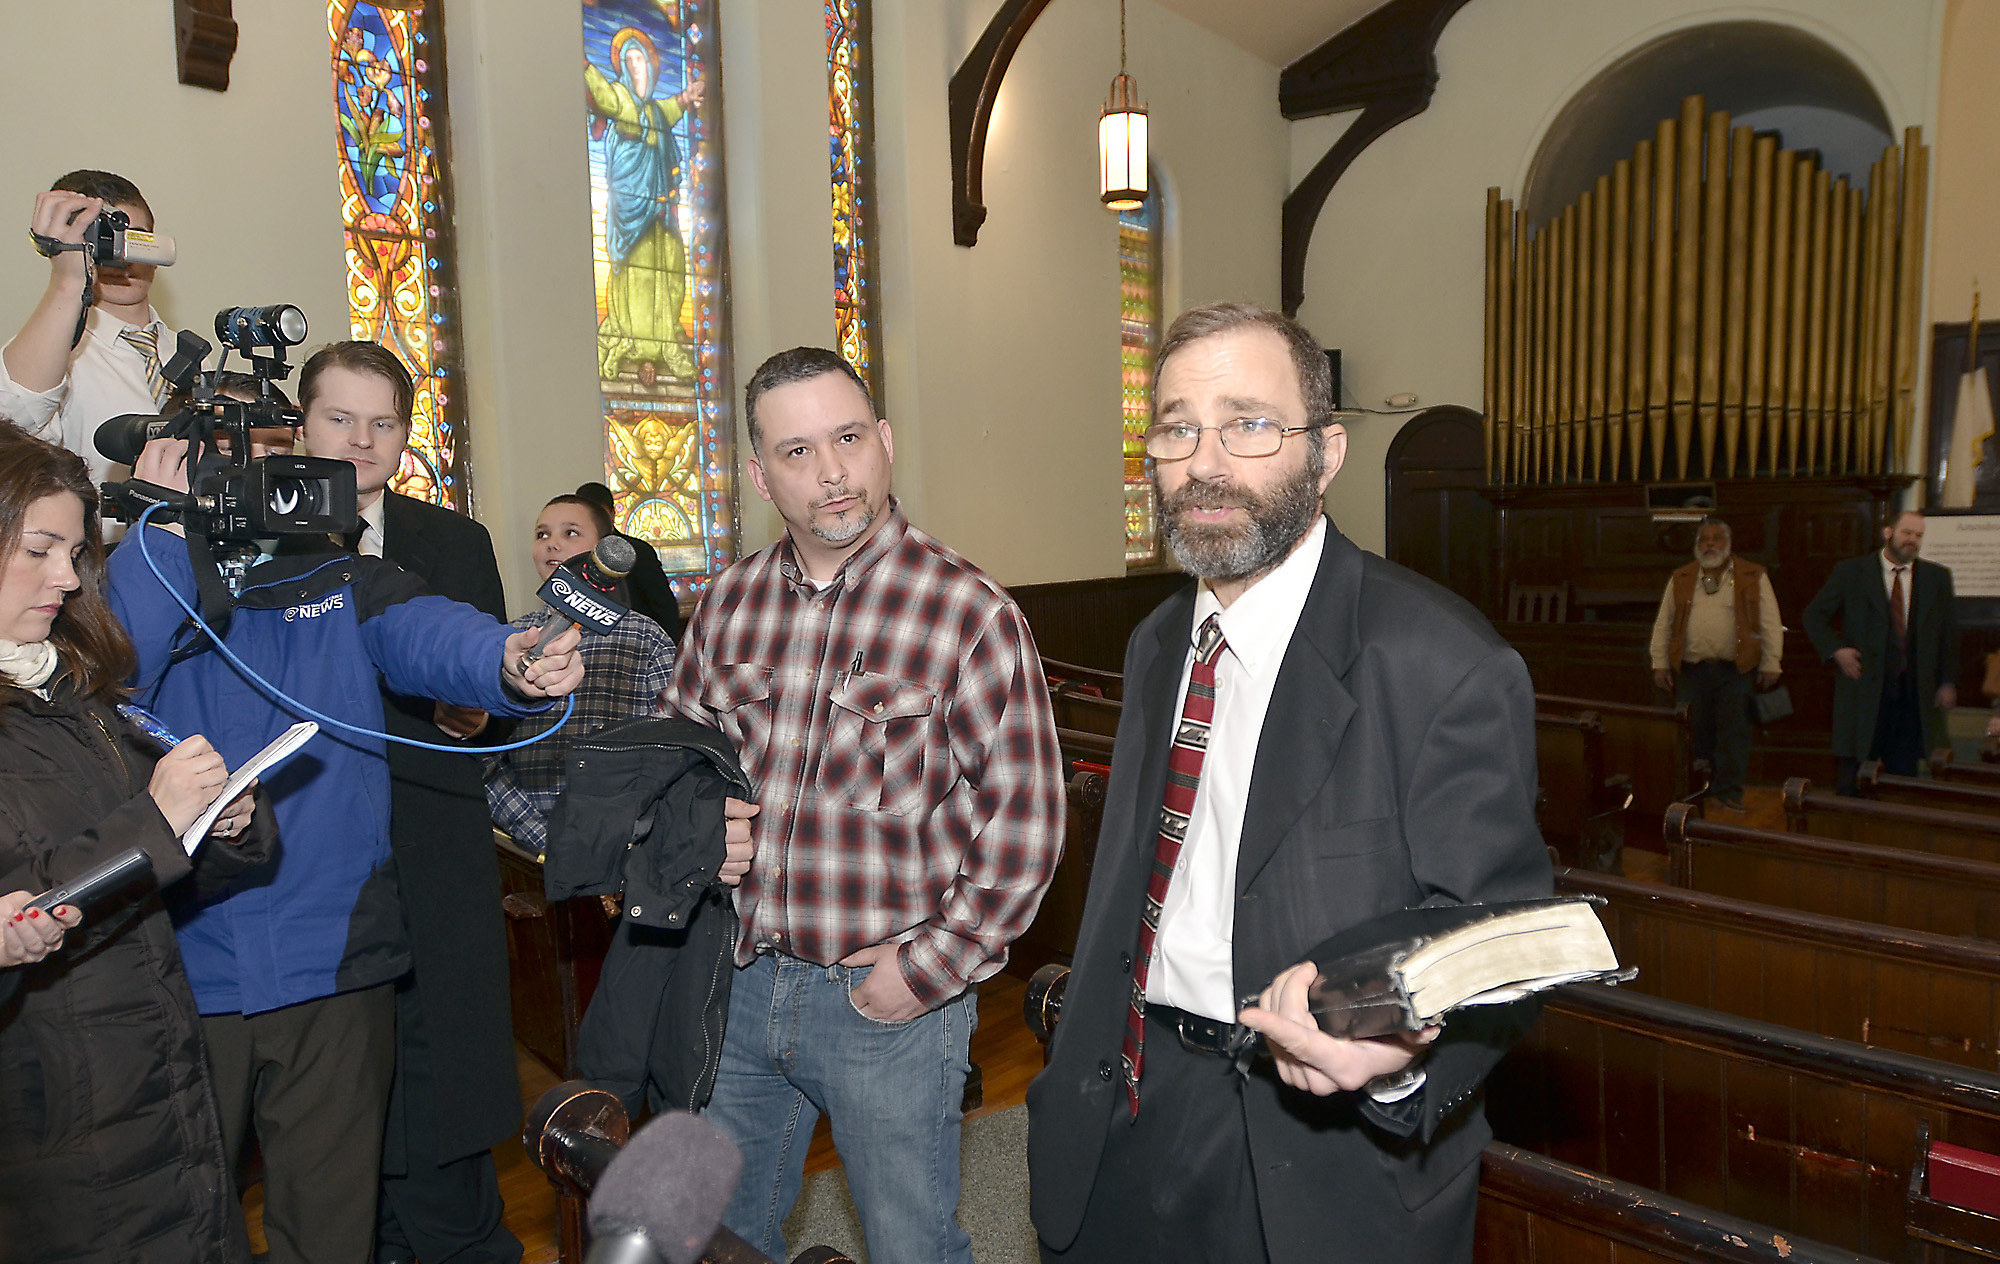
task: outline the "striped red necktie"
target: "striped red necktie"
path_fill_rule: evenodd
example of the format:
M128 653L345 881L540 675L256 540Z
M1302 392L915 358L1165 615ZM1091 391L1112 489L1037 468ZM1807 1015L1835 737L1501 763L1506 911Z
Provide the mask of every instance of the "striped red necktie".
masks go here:
M1215 663L1225 645L1217 614L1210 614L1200 629L1181 716L1173 737L1156 844L1133 969L1133 978L1122 1058L1131 1114L1136 1119L1139 1099L1138 1085L1143 1069L1145 990L1163 905L1192 814L1214 712L1216 682Z

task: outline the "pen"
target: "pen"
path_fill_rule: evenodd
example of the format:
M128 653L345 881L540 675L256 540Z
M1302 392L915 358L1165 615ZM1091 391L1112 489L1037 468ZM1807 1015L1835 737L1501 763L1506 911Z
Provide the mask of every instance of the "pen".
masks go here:
M143 732L170 750L182 741L156 717L144 709L130 704L121 704L116 708L120 714Z
M854 655L849 671L849 677L860 675L862 671L863 661L863 651L857 650Z

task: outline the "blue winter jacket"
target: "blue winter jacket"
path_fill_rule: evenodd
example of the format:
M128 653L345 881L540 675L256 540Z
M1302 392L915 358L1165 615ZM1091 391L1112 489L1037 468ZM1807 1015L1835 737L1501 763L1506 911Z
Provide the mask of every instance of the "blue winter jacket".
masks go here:
M262 781L279 821L278 855L235 881L227 895L204 905L185 900L173 907L184 965L202 1014L255 1013L393 980L409 970L410 954L391 862L389 777L385 742L324 729ZM499 671L508 628L469 606L428 594L421 581L382 559L322 551L271 558L250 571L224 638L230 649L290 695L339 720L380 730L384 721L379 680L396 693L479 707L503 716L538 710L506 690ZM136 699L180 735L203 733L235 768L296 721L210 648L171 663L172 652L203 640L143 560L133 532L110 558L108 596L139 651ZM161 528L147 527L146 545L174 588L194 602L193 572L185 540Z

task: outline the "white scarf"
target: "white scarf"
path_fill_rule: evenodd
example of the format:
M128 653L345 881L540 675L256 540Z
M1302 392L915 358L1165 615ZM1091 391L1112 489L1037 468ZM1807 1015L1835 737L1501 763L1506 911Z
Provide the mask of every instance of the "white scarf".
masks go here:
M31 690L47 698L45 686L55 673L58 658L56 648L47 640L26 644L0 639L0 676L16 686Z

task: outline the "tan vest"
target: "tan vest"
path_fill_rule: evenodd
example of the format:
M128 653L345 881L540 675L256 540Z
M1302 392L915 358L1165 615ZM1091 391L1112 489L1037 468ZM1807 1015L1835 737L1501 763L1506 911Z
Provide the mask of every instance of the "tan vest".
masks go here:
M1731 562L1734 568L1735 664L1740 672L1754 671L1762 659L1761 596L1765 569L1754 563L1733 555ZM1668 641L1668 662L1672 671L1679 671L1685 644L1686 627L1690 616L1694 591L1701 568L1699 562L1690 562L1674 572L1670 580L1674 603Z

